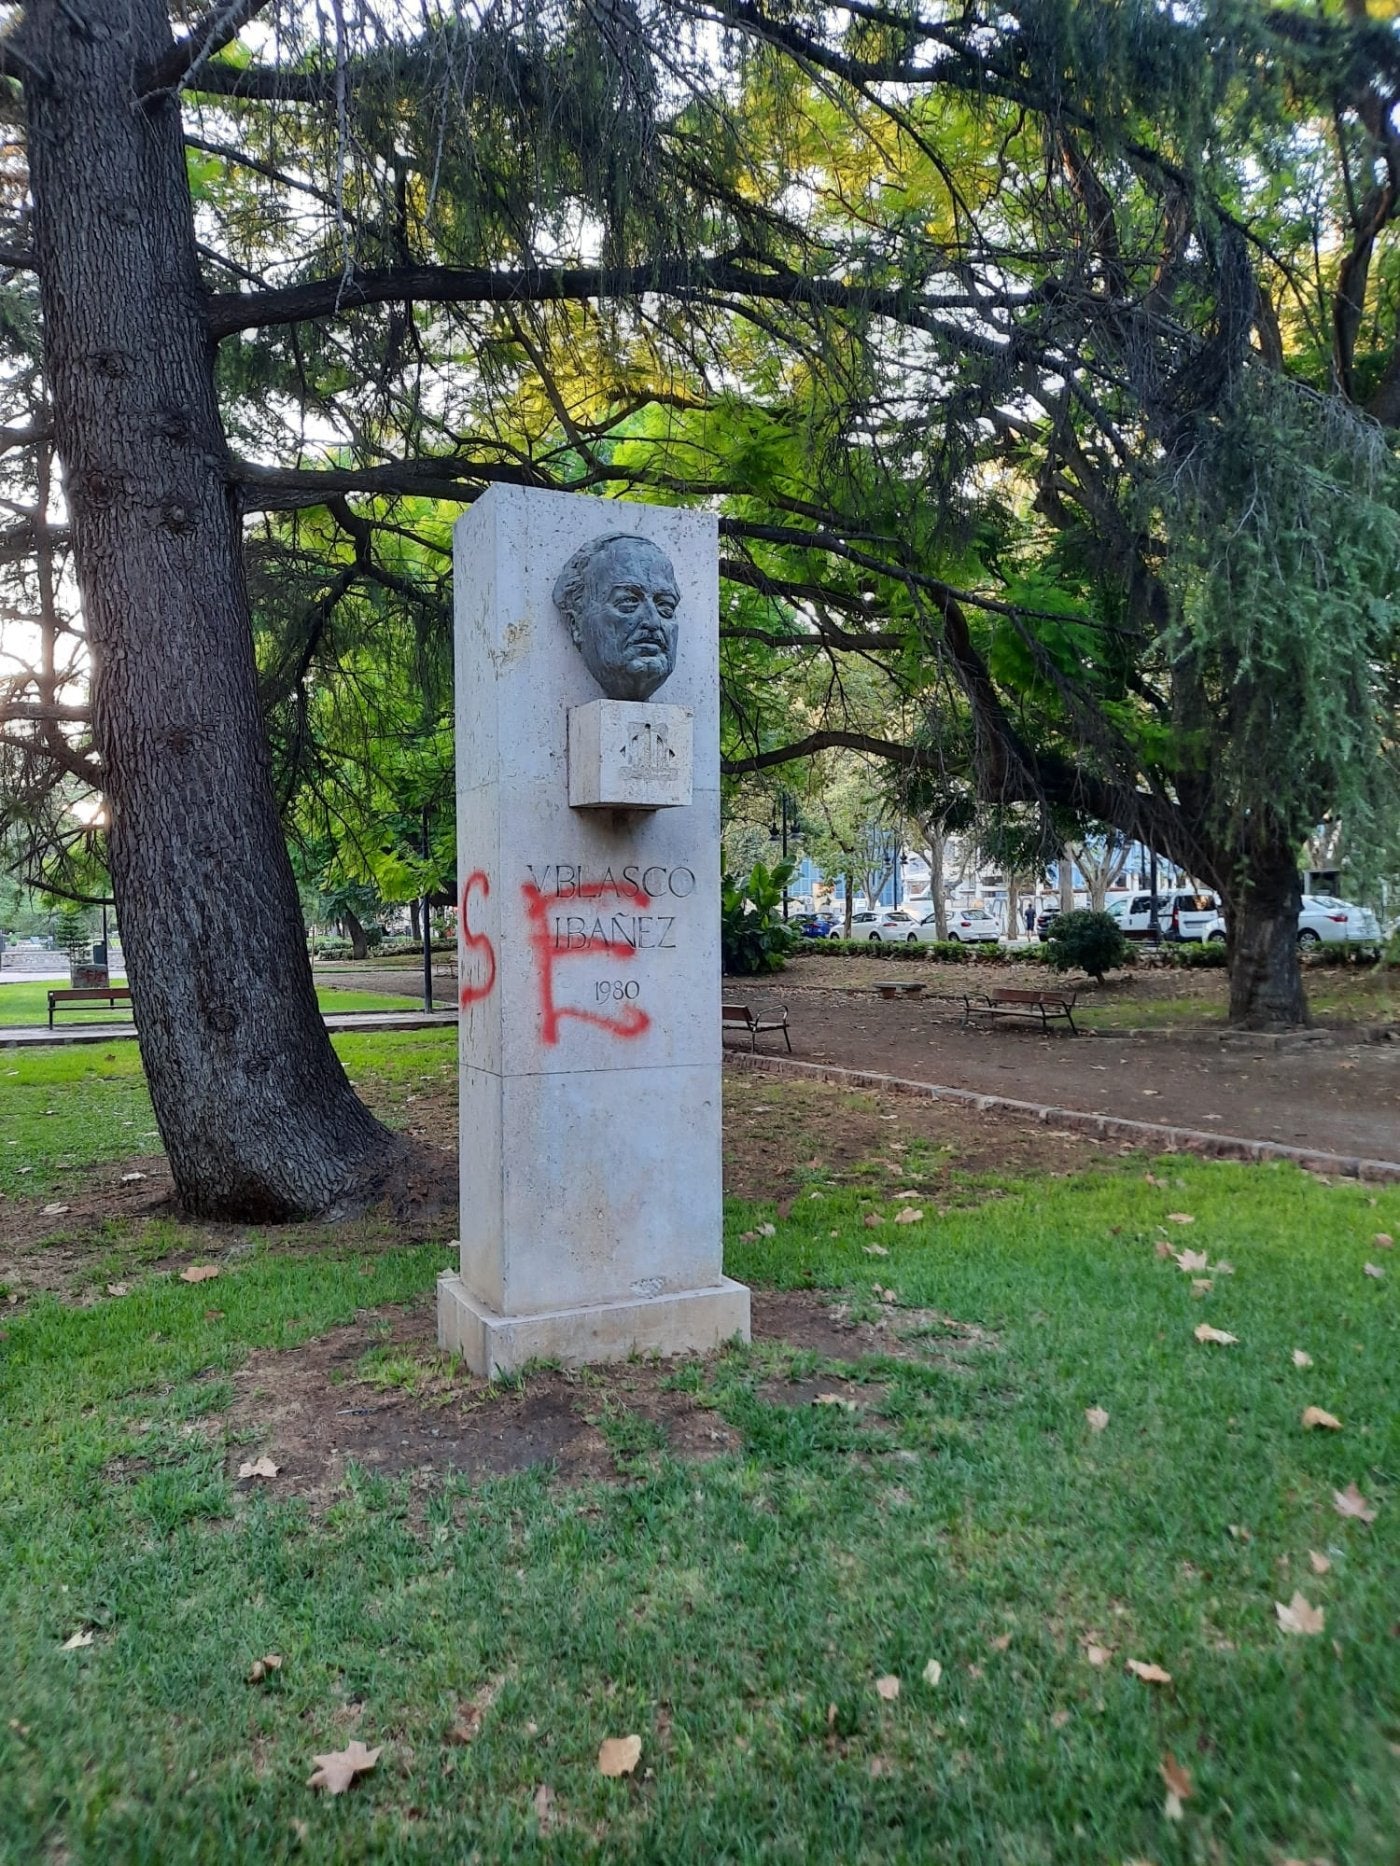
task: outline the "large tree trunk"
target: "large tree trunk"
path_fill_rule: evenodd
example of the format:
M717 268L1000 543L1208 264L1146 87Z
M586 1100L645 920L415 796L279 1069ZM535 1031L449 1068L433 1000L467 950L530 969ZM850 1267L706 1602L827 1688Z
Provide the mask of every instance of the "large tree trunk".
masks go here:
M1301 885L1293 848L1279 839L1249 849L1248 867L1241 885L1233 891L1228 921L1229 1015L1230 1024L1249 1029L1296 1028L1311 1022L1303 986L1297 935Z
M143 1063L181 1203L198 1214L274 1220L350 1206L369 1196L405 1151L354 1097L318 1013L296 891L272 796L259 710L236 503L228 482L176 100L166 96L141 104L142 75L173 43L163 0L31 0L20 50L36 74L24 85L46 364L92 662L94 726L110 813L110 860Z

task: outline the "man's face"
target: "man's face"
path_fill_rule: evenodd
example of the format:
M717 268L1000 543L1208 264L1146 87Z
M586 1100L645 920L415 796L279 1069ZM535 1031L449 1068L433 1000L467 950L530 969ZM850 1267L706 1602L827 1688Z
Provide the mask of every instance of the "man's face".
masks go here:
M582 657L605 693L615 699L646 700L674 670L678 632L676 613L680 598L672 567L662 550L644 540L622 538L600 550L589 566L584 600L575 624Z

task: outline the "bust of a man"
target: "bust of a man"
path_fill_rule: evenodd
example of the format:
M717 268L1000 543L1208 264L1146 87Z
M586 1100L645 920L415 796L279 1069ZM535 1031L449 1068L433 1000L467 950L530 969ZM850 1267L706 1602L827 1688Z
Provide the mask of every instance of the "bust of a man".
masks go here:
M642 536L616 534L593 540L571 556L554 584L553 600L569 626L574 643L604 694L616 700L645 701L667 680L675 667L678 632L676 617L680 596L672 564L662 550Z

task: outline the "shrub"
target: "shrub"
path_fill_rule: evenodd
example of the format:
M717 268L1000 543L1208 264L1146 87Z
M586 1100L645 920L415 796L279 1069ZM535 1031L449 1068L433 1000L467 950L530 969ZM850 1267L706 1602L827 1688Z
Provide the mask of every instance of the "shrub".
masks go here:
M1054 970L1062 972L1079 969L1101 981L1107 971L1123 964L1127 948L1127 941L1117 920L1109 914L1085 909L1058 915L1048 930L1044 944L1048 963Z
M1169 953L1171 964L1189 969L1214 968L1225 968L1227 963L1227 950L1224 941L1206 941L1202 942L1185 942L1162 949Z
M801 936L782 919L782 892L795 871L792 863L778 863L771 870L760 860L742 882L731 875L723 876L721 894L722 971L734 976L755 976L779 970Z

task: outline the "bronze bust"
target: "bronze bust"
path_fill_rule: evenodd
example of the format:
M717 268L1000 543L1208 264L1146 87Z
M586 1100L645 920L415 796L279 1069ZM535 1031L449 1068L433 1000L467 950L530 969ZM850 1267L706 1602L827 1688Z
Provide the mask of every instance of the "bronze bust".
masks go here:
M641 536L615 533L592 541L570 556L555 584L552 599L570 627L571 637L604 694L615 700L646 701L673 673L677 649L679 592L673 567L663 550Z

